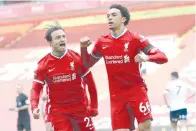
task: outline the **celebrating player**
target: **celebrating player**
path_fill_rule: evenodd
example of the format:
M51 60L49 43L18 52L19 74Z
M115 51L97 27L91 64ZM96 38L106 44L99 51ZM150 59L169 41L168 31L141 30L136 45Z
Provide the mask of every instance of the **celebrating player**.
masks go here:
M91 67L103 57L105 61L109 81L109 85L111 104L111 112L112 126L113 130L118 131L128 131L134 128L134 117L137 118L139 131L151 131L151 120L152 120L150 103L147 94L147 90L146 85L143 80L140 73L140 67L142 62L154 62L158 64L165 64L168 60L164 53L158 49L152 46L146 38L136 33L127 30L125 26L129 23L130 17L129 12L127 8L121 5L114 4L110 6L110 8L107 14L108 23L111 33L107 35L101 36L96 42L91 54L88 54L87 48L91 43L90 38L86 37L81 38L80 42L81 48L81 52L83 63L87 69Z
M49 102L48 109L50 118L55 131L68 131L79 130L84 131L95 130L90 116L95 116L98 114L97 109L98 103L97 98L97 94L96 87L92 75L89 70L88 70L82 66L80 56L75 52L71 50L66 48L67 40L65 34L64 29L59 26L60 25L56 25L49 28L46 33L45 37L52 49L52 53L49 53L38 62L38 66L35 72L30 98L33 115L35 119L38 119L40 114L39 113L38 105L39 101L40 93L45 83L48 87L48 96ZM87 97L83 87L82 80L88 85L89 94L90 92L91 106L89 110Z

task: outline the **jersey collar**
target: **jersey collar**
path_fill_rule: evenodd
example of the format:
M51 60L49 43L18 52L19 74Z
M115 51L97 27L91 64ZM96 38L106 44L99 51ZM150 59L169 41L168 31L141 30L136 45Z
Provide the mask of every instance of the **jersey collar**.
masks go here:
M127 29L126 27L122 32L117 35L116 36L111 33L111 36L116 39L117 39L126 33Z
M50 54L54 57L58 59L60 59L64 57L67 53L67 48L64 53L61 57L59 57L55 55L51 52Z

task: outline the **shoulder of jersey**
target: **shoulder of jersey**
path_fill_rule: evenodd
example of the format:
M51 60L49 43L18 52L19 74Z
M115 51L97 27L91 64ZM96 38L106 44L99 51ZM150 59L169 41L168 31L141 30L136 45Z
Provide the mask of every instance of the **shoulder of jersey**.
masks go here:
M102 34L98 39L98 41L103 41L107 39L110 39L110 34L109 33L107 34Z
M45 63L50 55L50 53L48 53L48 54L43 57L43 58L39 60L38 64L40 64Z
M68 52L73 54L77 56L80 56L79 53L71 49L68 49Z
M74 57L78 60L78 58L79 60L81 56L80 56L78 52L74 51L75 50L68 49L68 52Z
M104 38L109 38L110 37L110 33L106 33L108 34L102 34L99 38L99 39Z
M132 33L134 38L140 40L145 40L146 38L146 37L136 32L134 32Z
M139 39L140 39L140 35L141 36L139 33L135 32L130 32L129 30L129 33L134 37L132 38Z

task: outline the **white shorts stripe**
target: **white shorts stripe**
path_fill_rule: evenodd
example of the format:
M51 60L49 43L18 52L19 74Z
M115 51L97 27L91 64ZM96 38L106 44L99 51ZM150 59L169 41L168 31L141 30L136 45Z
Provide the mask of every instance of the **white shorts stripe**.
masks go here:
M44 82L40 80L35 79L32 81L37 82L41 84L44 85Z
M88 71L81 75L82 78L86 76L90 71L90 68Z

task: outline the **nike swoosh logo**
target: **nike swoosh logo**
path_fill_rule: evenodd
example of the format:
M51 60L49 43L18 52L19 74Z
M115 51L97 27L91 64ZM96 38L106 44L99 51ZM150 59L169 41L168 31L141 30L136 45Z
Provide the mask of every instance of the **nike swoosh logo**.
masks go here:
M102 47L102 49L105 49L109 47L107 47Z
M56 68L52 68L52 69L47 70L50 72L54 70Z

